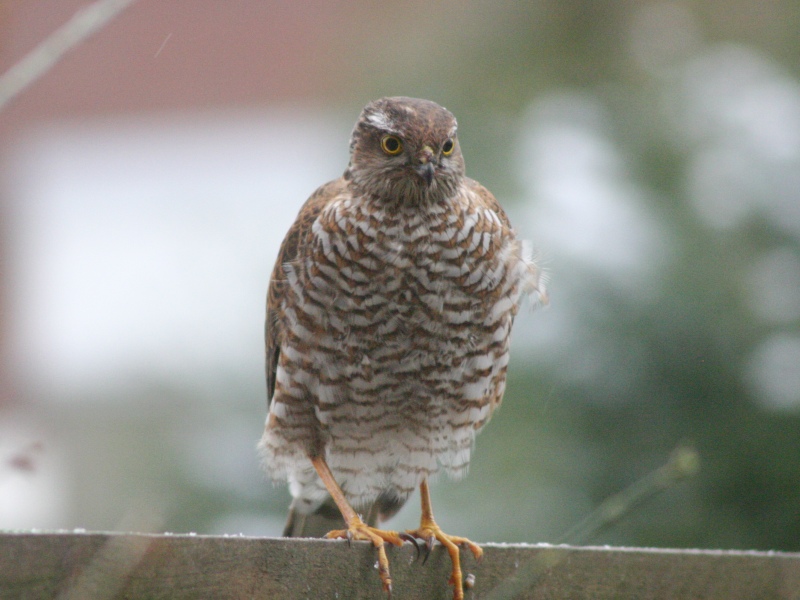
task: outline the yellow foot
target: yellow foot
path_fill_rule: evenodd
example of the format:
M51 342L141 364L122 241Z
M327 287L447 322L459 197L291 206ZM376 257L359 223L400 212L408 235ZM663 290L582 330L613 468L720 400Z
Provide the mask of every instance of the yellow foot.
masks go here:
M383 585L383 589L391 596L392 590L388 559L385 550L384 543L390 543L396 546L402 546L403 540L398 532L377 529L369 526L359 520L349 525L348 529L330 531L325 537L331 539L341 539L367 541L371 542L378 552L378 565L379 575Z
M452 569L449 583L454 586L453 600L463 600L464 596L463 585L463 577L460 562L460 553L459 546L469 548L477 561L482 557L483 551L478 545L466 538L445 534L434 522L422 524L418 530L408 530L406 534L425 541L427 550L423 564L429 556L435 541L438 540L448 551L452 564Z

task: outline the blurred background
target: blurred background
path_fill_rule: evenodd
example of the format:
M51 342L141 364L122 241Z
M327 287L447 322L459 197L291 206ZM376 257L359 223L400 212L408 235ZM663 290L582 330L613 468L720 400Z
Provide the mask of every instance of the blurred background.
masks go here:
M468 173L494 192L550 273L551 307L520 312L515 329L509 387L502 408L478 439L470 475L462 482L440 482L432 488L437 519L445 529L480 541L555 542L604 500L661 466L678 444L696 448L702 470L645 503L586 542L656 546L800 550L800 36L800 2L793 0L598 1L416 0L401 3L246 0L137 1L0 112L0 528L81 528L279 535L290 498L284 485L273 486L260 471L255 449L266 414L262 333L265 291L280 241L307 195L346 167L349 132L364 103L387 94L434 99L457 114ZM0 5L0 71L6 71L87 1L5 0ZM416 524L419 513L416 496L390 525L396 529Z

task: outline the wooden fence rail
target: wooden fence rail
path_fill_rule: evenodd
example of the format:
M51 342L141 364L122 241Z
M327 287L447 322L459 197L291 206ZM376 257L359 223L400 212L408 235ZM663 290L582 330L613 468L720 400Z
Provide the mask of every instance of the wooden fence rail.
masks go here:
M344 541L179 535L56 532L50 533L0 533L0 596L3 600L55 598L64 599L190 599L385 599L376 571L374 550L363 541L349 545ZM475 586L467 592L467 599L639 599L800 600L800 553L722 551L486 544L484 559L477 565L470 555L464 558L464 569L475 576ZM416 558L415 549L409 543L400 548L387 548L394 582L394 599L450 599L449 559L443 548L436 546L426 564Z

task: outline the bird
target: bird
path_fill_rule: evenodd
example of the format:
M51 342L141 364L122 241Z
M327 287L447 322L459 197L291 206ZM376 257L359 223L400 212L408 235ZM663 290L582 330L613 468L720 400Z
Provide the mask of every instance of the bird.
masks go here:
M391 597L392 581L384 544L424 541L428 554L437 540L451 554L453 598L459 600L465 595L460 550L467 549L480 560L481 546L465 538L444 533L434 520L428 480L442 473L456 479L466 475L475 438L502 401L507 374L510 332L524 295L536 304L548 302L543 271L533 259L530 244L520 240L496 198L482 185L466 176L455 115L433 101L406 97L383 97L364 106L350 137L350 160L342 176L319 187L306 201L284 239L268 286L265 330L268 413L259 448L267 474L275 481L288 481L292 501L284 535L369 541L375 548L382 587ZM421 521L418 529L402 532L380 529L379 524L397 512L418 487L421 498Z

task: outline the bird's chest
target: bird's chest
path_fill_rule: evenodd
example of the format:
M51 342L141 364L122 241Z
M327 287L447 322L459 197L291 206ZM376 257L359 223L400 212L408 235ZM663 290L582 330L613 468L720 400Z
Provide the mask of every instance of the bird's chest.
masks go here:
M487 350L496 336L493 325L498 304L516 305L516 297L508 302L516 287L507 285L513 260L499 221L493 213L439 205L428 210L393 213L370 212L354 206L343 206L322 215L315 225L295 288L297 301L316 334L313 342L326 354L328 365L333 357L352 368L409 374L432 368L451 371L464 363L465 356Z

